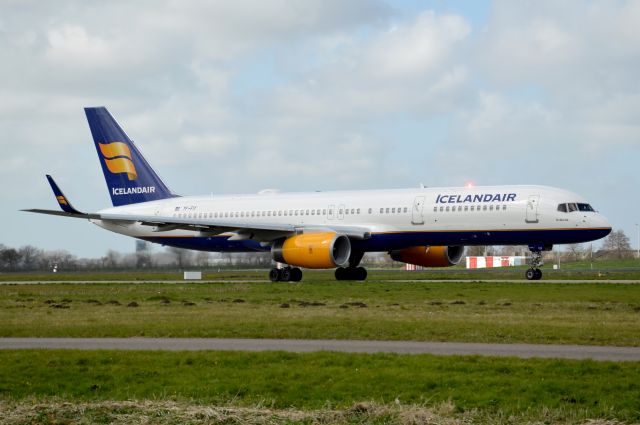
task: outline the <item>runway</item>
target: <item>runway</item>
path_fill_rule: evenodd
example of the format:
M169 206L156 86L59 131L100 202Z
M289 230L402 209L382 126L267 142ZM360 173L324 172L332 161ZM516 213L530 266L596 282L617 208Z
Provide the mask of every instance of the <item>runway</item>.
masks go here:
M519 283L536 285L547 284L622 284L635 285L640 284L640 280L636 279L616 280L598 280L594 279L590 280L586 279L577 280L549 279L531 282L524 279L388 279L378 280L372 279L371 281L377 283ZM0 285L35 285L76 284L80 285L85 284L174 284L191 283L195 284L236 283L257 283L272 284L266 279L227 279L223 280L211 279L204 279L202 280L70 280L54 281L36 280L14 281L0 281ZM305 281L301 282L289 283L292 285L303 283Z
M581 346L575 345L509 344L466 343L452 342L382 341L346 340L306 340L284 339L229 339L207 338L0 338L0 350L19 349L68 349L91 350L144 350L189 351L214 350L229 351L282 351L302 353L306 352L329 351L351 353L392 353L403 354L470 355L529 358L589 359L603 361L640 361L640 347Z

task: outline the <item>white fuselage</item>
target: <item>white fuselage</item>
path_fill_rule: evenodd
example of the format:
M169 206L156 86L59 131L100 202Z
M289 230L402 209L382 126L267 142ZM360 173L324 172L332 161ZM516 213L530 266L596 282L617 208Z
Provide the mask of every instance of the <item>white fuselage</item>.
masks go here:
M272 192L250 195L179 197L106 209L99 212L109 214L153 216L159 219L194 219L242 223L285 224L304 227L351 226L368 229L370 237L356 244L361 251L386 251L420 245L476 245L555 244L584 242L602 237L609 233L611 225L597 212L585 209L566 212L558 210L561 204L588 205L581 197L565 190L543 186L487 186L483 187L466 187L296 193L276 193ZM111 231L168 245L212 251L255 251L269 248L252 240L233 241L233 231L216 235L190 230L176 230L158 231L151 226L134 223L116 223L98 220L91 221Z

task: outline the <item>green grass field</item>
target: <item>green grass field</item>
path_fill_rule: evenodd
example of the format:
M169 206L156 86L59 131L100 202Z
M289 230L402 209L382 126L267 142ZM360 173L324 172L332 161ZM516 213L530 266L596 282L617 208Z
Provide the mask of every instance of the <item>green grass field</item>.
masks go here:
M472 415L474 422L499 423L518 423L526 421L575 422L591 418L615 419L627 422L640 421L640 364L536 359L531 360L419 355L315 353L299 354L275 352L261 353L221 352L162 352L70 351L0 351L0 397L7 405L21 399L47 400L52 397L71 402L85 402L91 400L167 400L219 406L260 406L272 409L328 410L349 408L356 403L371 402L383 406L440 406L446 402L452 405L451 417Z
M85 423L361 423L513 424L518 423L615 424L640 422L640 363L418 355L325 353L159 352L44 350L0 351L0 423L20 424ZM262 272L223 272L212 274L216 280L194 283L145 283L143 279L178 280L178 274L71 274L74 283L51 283L44 277L21 275L23 280L43 280L41 285L0 285L0 336L133 336L379 339L483 342L516 342L640 346L640 284L584 283L536 284L521 281L495 282L419 281L430 273L373 272L367 282L335 282L328 273L308 273L303 283L267 283ZM82 283L93 279L104 282Z
M117 283L17 285L0 285L0 336L119 337L137 336L170 337L223 337L453 341L513 343L517 342L633 346L640 346L640 285L614 284L558 284L451 282L385 282L373 280L365 283L336 282L318 278L314 281L301 283L227 282L197 283Z

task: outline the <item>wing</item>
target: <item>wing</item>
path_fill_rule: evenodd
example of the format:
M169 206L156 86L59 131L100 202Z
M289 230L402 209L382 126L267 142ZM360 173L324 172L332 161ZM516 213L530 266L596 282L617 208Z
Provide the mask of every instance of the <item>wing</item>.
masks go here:
M303 225L271 223L263 223L252 221L239 222L226 220L181 218L156 216L102 213L84 213L73 208L51 176L47 175L48 180L62 210L26 209L21 211L83 219L109 221L121 223L137 223L144 226L149 226L153 232L164 232L175 230L197 231L201 233L214 235L224 233L233 233L229 240L241 240L252 239L262 242L267 242L301 233L307 233L333 231L355 239L365 239L370 237L370 229L365 227L332 225Z
M174 230L180 230L197 231L214 235L222 233L233 233L229 240L240 240L253 239L263 242L269 242L280 238L302 233L308 233L332 231L356 239L366 239L370 237L371 230L367 227L355 226L313 225L303 225L248 222L237 222L203 219L166 218L168 217L122 214L112 214L94 213L90 214L78 212L74 213L62 211L38 209L26 209L21 211L84 219L110 221L122 223L138 223L144 226L149 226L153 232L164 232Z

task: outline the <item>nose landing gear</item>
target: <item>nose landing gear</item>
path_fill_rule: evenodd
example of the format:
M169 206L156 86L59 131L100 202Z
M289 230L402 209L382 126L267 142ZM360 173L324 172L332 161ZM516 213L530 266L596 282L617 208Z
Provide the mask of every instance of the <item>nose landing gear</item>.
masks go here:
M542 258L542 251L548 247L540 246L532 246L528 246L531 252L531 256L529 262L530 268L525 272L525 276L527 280L540 280L542 277L542 272L539 268L543 265Z

